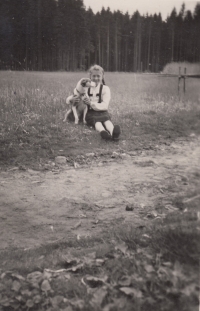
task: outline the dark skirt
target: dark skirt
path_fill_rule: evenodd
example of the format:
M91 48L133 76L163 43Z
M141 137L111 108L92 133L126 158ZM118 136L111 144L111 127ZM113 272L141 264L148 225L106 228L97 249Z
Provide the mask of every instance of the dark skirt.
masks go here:
M88 110L86 117L86 121L89 126L95 126L95 123L98 122L104 122L108 120L111 120L111 117L109 113L107 112L109 111L97 111L90 109L92 110Z

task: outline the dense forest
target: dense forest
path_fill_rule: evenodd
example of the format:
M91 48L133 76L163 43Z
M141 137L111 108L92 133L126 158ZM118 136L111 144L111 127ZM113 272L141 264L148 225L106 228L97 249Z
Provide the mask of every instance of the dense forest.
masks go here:
M161 71L166 63L173 61L179 61L200 62L200 2L196 6L194 12L186 11L184 3L178 13L174 8L167 19L163 20L161 14L147 15L142 15L137 11L132 15L118 11L111 12L109 8L103 9L95 15L90 8L86 10L83 0L0 0L0 69L52 71L63 70L69 71L86 70L92 63L97 63L103 66L106 71L145 71L156 72Z

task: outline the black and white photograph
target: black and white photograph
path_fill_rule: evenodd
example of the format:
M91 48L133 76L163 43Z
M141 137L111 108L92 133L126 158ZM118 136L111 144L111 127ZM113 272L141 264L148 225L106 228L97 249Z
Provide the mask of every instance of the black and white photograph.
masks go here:
M0 0L0 311L200 311L200 2L190 0Z

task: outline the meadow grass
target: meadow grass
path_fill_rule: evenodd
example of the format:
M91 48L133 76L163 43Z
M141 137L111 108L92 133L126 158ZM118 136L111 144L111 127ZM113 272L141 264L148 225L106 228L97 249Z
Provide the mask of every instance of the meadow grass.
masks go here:
M93 152L103 149L109 151L117 150L129 151L151 147L163 140L171 141L180 136L188 136L191 132L200 133L200 127L199 121L200 113L199 88L199 79L187 79L187 93L179 98L177 92L177 78L163 77L156 75L148 75L125 73L106 73L106 83L111 89L112 98L109 108L114 123L121 125L122 133L119 143L106 142L101 140L98 133L82 124L75 126L73 122L63 123L63 117L66 107L65 100L68 95L72 93L77 81L81 78L87 76L87 73L62 73L24 72L1 72L0 73L0 152L0 160L2 164L15 165L19 164L29 165L52 159L57 155L74 156L88 152Z

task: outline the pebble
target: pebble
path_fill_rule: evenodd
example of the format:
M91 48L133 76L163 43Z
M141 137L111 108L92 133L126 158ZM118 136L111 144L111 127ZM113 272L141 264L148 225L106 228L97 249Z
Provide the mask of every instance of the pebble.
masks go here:
M86 153L86 156L89 157L94 157L95 155L95 153Z
M126 205L126 211L133 211L133 209L134 209L132 205Z
M133 151L132 151L128 153L130 156L137 156L137 152Z
M121 158L126 158L127 159L131 158L131 155L124 153L122 153L121 156Z
M119 156L119 153L115 152L113 152L111 156L111 158L115 158Z
M55 163L58 164L62 165L66 164L66 160L67 160L65 156L57 156L55 159Z

